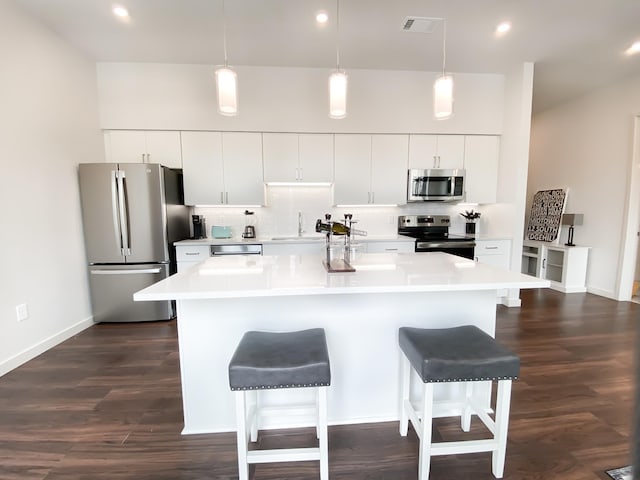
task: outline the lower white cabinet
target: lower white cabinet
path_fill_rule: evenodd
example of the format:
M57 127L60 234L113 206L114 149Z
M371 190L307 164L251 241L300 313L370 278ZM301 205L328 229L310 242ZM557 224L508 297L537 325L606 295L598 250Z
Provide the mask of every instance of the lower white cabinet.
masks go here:
M509 270L510 266L511 239L479 240L477 239L474 251L474 259L476 262L490 265ZM502 289L497 291L497 303L503 303L502 299L509 296L508 289Z
M178 273L209 258L210 254L210 246L208 245L176 245L176 251L177 269Z
M589 247L583 246L570 246L525 240L523 246L522 273L549 280L551 288L565 293L586 292L586 278L588 262Z
M319 255L324 252L325 246L325 241L311 241L307 242L298 240L281 243L273 243L267 242L263 243L263 255L300 255L317 254Z
M411 241L386 241L382 242L378 241L365 241L366 245L366 253L409 253L414 251L415 246L415 242Z
M506 269L509 269L510 265L510 259L511 241L508 239L498 239L496 240L476 240L476 246L474 252L474 260L480 263L488 264Z

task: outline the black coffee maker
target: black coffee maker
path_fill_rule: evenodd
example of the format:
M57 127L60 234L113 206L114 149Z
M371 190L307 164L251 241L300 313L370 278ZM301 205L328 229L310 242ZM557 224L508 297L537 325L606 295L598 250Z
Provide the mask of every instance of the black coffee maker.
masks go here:
M206 232L205 220L204 216L200 215L192 215L193 233L193 239L202 239L207 237Z

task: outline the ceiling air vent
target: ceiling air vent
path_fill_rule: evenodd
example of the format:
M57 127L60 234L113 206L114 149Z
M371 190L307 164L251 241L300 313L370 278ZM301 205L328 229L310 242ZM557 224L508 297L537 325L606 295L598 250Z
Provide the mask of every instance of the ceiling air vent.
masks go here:
M432 33L436 27L442 20L441 18L420 17L414 16L409 16L405 18L402 29L407 32L420 33Z

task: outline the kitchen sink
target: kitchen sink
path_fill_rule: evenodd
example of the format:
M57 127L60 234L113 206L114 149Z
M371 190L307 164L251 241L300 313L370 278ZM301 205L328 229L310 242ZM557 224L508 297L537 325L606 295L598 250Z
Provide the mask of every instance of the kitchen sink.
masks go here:
M272 240L277 241L307 241L311 240L316 241L320 241L324 240L325 236L283 236L279 237L272 237Z

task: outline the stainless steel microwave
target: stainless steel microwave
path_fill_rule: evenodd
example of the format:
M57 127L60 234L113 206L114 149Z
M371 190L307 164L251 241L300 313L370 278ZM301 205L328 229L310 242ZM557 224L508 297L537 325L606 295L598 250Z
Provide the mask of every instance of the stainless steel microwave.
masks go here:
M440 201L448 202L463 200L464 196L465 169L410 169L408 173L408 191L407 202Z

